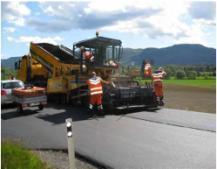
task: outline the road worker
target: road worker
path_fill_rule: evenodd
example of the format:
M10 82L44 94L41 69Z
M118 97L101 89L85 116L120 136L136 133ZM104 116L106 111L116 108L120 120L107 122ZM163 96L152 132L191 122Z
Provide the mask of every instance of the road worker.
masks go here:
M85 51L83 54L83 56L86 62L87 61L89 63L93 63L94 61L94 57L93 53L89 51Z
M110 84L110 82L103 80L101 77L97 76L95 71L93 71L92 74L92 76L87 82L89 90L89 108L92 112L95 105L96 107L97 105L97 108L100 114L103 114L102 98L103 94L102 83L109 84Z
M150 78L152 74L152 69L151 65L148 61L144 61L144 78Z
M163 78L165 77L166 73L162 67L160 67L153 73L152 74L152 79L154 87L154 91L157 97L157 100L160 106L161 105L163 106L164 105L163 100L164 95L163 94Z

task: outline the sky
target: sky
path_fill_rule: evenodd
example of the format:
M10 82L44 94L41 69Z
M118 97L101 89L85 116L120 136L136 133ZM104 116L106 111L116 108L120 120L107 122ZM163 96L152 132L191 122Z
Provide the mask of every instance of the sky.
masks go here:
M85 1L81 0L73 1L1 1L1 59L18 56L22 56L29 53L29 42L45 42L57 45L62 44L72 49L73 43L78 41L94 37L97 30L101 36L103 36L122 40L123 47L138 48L144 48L153 47L160 48L182 43L193 44L201 44L208 47L216 48L216 1L210 1L156 0L89 0Z

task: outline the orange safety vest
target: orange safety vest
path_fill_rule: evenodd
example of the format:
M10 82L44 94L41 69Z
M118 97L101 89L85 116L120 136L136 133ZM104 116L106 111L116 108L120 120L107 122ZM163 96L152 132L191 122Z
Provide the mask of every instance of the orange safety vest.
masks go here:
M95 77L97 78L90 78L87 82L89 89L90 95L104 94L103 93L101 79L100 77Z
M152 73L151 65L148 63L144 65L144 76L146 77L150 77Z
M162 81L162 80L164 73L165 72L157 72L159 73L154 73L152 74L152 78L153 82Z

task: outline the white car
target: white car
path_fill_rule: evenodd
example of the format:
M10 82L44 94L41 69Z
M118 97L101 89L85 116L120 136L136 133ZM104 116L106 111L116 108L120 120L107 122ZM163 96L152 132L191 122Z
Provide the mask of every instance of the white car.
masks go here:
M12 98L12 90L16 88L23 88L25 87L23 82L19 80L2 80L1 83L1 104L4 104L13 103Z

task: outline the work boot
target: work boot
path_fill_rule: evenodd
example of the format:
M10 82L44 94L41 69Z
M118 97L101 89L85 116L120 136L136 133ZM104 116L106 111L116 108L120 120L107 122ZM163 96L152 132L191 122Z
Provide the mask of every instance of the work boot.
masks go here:
M92 116L96 116L96 114L94 110L94 106L91 104L89 104L89 106L88 113Z
M102 105L99 105L98 108L98 115L100 116L104 116L104 113Z
M163 98L165 97L161 96L160 99L159 105L162 106L164 106Z

